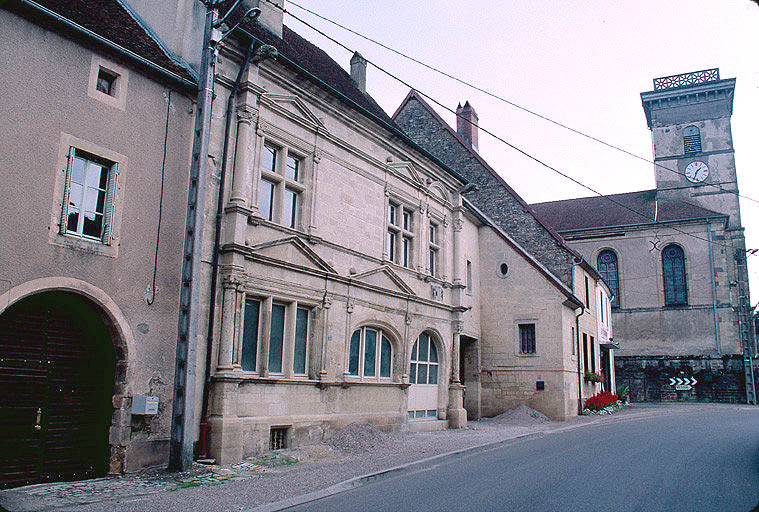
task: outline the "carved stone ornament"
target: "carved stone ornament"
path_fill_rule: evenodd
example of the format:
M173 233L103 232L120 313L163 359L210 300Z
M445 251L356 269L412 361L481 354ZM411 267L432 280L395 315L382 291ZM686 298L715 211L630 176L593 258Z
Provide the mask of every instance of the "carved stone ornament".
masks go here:
M348 300L346 304L346 310L348 313L352 313L354 308L354 303L352 300Z
M406 313L405 318L405 324L410 326L413 318L413 315L409 313Z
M313 161L315 164L319 164L320 160L321 160L322 156L321 152L317 152L319 151L313 153Z
M453 322L452 323L452 327L453 331L455 334L459 334L463 331L464 323L463 321L455 321Z
M256 130L256 134L261 137L265 136L266 125L266 121L260 118L260 116L259 115L257 128Z
M447 228L449 226L450 220L448 216L446 214L443 219L443 226Z
M462 231L464 223L462 219L457 219L453 221L453 230L456 232Z
M323 299L323 303L322 305L324 309L329 309L331 306L333 301L332 296L328 295L325 295Z
M250 124L256 119L256 114L254 111L250 110L248 106L242 106L237 109L236 113L238 120L238 122L242 122Z
M231 274L229 275L225 275L222 279L222 286L227 289L232 288L238 289L242 287L243 283L243 279L239 276L235 274Z

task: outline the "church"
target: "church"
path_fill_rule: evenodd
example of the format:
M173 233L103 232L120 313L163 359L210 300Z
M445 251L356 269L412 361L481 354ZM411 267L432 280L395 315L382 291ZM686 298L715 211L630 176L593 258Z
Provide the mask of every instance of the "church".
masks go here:
M548 202L531 205L540 217L559 232L569 245L594 264L612 291L615 338L620 348L615 358L618 385L629 385L633 400L695 400L733 402L755 401L751 355L754 351L748 311L748 286L744 229L742 225L731 128L735 78L721 79L718 68L653 79L653 90L641 93L642 105L653 142L656 188L652 190Z

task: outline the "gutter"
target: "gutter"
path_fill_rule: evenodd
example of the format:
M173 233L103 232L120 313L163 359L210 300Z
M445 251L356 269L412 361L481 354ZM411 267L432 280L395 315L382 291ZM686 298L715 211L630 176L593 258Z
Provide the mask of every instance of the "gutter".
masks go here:
M638 227L645 227L656 224L663 225L681 222L690 222L714 220L714 219L721 218L728 219L730 216L716 214L718 215L703 217L696 217L680 219L675 219L664 221L659 221L644 223L613 225L595 226L595 227L560 230L559 233L563 235L574 233L610 229L614 229Z
M585 306L581 304L581 310L579 314L576 314L576 343L578 386L578 415L582 415L583 405L583 397L582 382L583 380L581 348L580 343L580 334L579 317L585 313Z
M79 34L102 44L121 55L137 62L175 83L183 88L196 91L198 86L197 82L191 81L167 69L162 67L124 47L107 39L91 30L86 28L31 0L17 0L22 4L32 9L38 13L53 19Z
M717 306L715 277L714 272L714 264L712 242L712 236L709 221L707 217L706 227L707 225L707 240L709 252L710 274L711 279L712 299L713 316L715 339L716 347L719 354L721 354L721 345L718 326Z

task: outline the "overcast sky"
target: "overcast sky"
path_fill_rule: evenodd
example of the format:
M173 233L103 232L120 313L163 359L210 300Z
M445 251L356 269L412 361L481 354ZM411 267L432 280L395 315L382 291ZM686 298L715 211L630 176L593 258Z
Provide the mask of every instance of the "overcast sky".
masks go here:
M750 0L628 0L615 2L542 0L503 1L339 0L296 0L296 3L520 105L651 160L653 146L638 93L652 90L652 78L718 67L722 78L737 78L732 124L740 193L759 201L759 129L759 58L758 54L759 6ZM479 115L480 125L571 176L605 194L655 188L653 164L641 161L555 126L426 69L309 14L286 0L285 8L452 109L468 99ZM593 195L481 132L480 153L529 203ZM390 115L408 93L408 88L369 65L366 89ZM285 23L348 68L350 54L286 14ZM759 203L740 199L748 248L759 248ZM753 302L759 297L759 255L749 256ZM455 127L455 116L433 105L448 123Z

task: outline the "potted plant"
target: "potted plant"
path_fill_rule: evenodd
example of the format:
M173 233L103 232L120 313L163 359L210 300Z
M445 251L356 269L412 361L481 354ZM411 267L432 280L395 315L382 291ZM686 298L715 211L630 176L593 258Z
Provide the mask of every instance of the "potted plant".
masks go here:
M590 372L592 371L586 371L584 377L585 381L588 382L597 383L602 382L604 376L600 373Z

